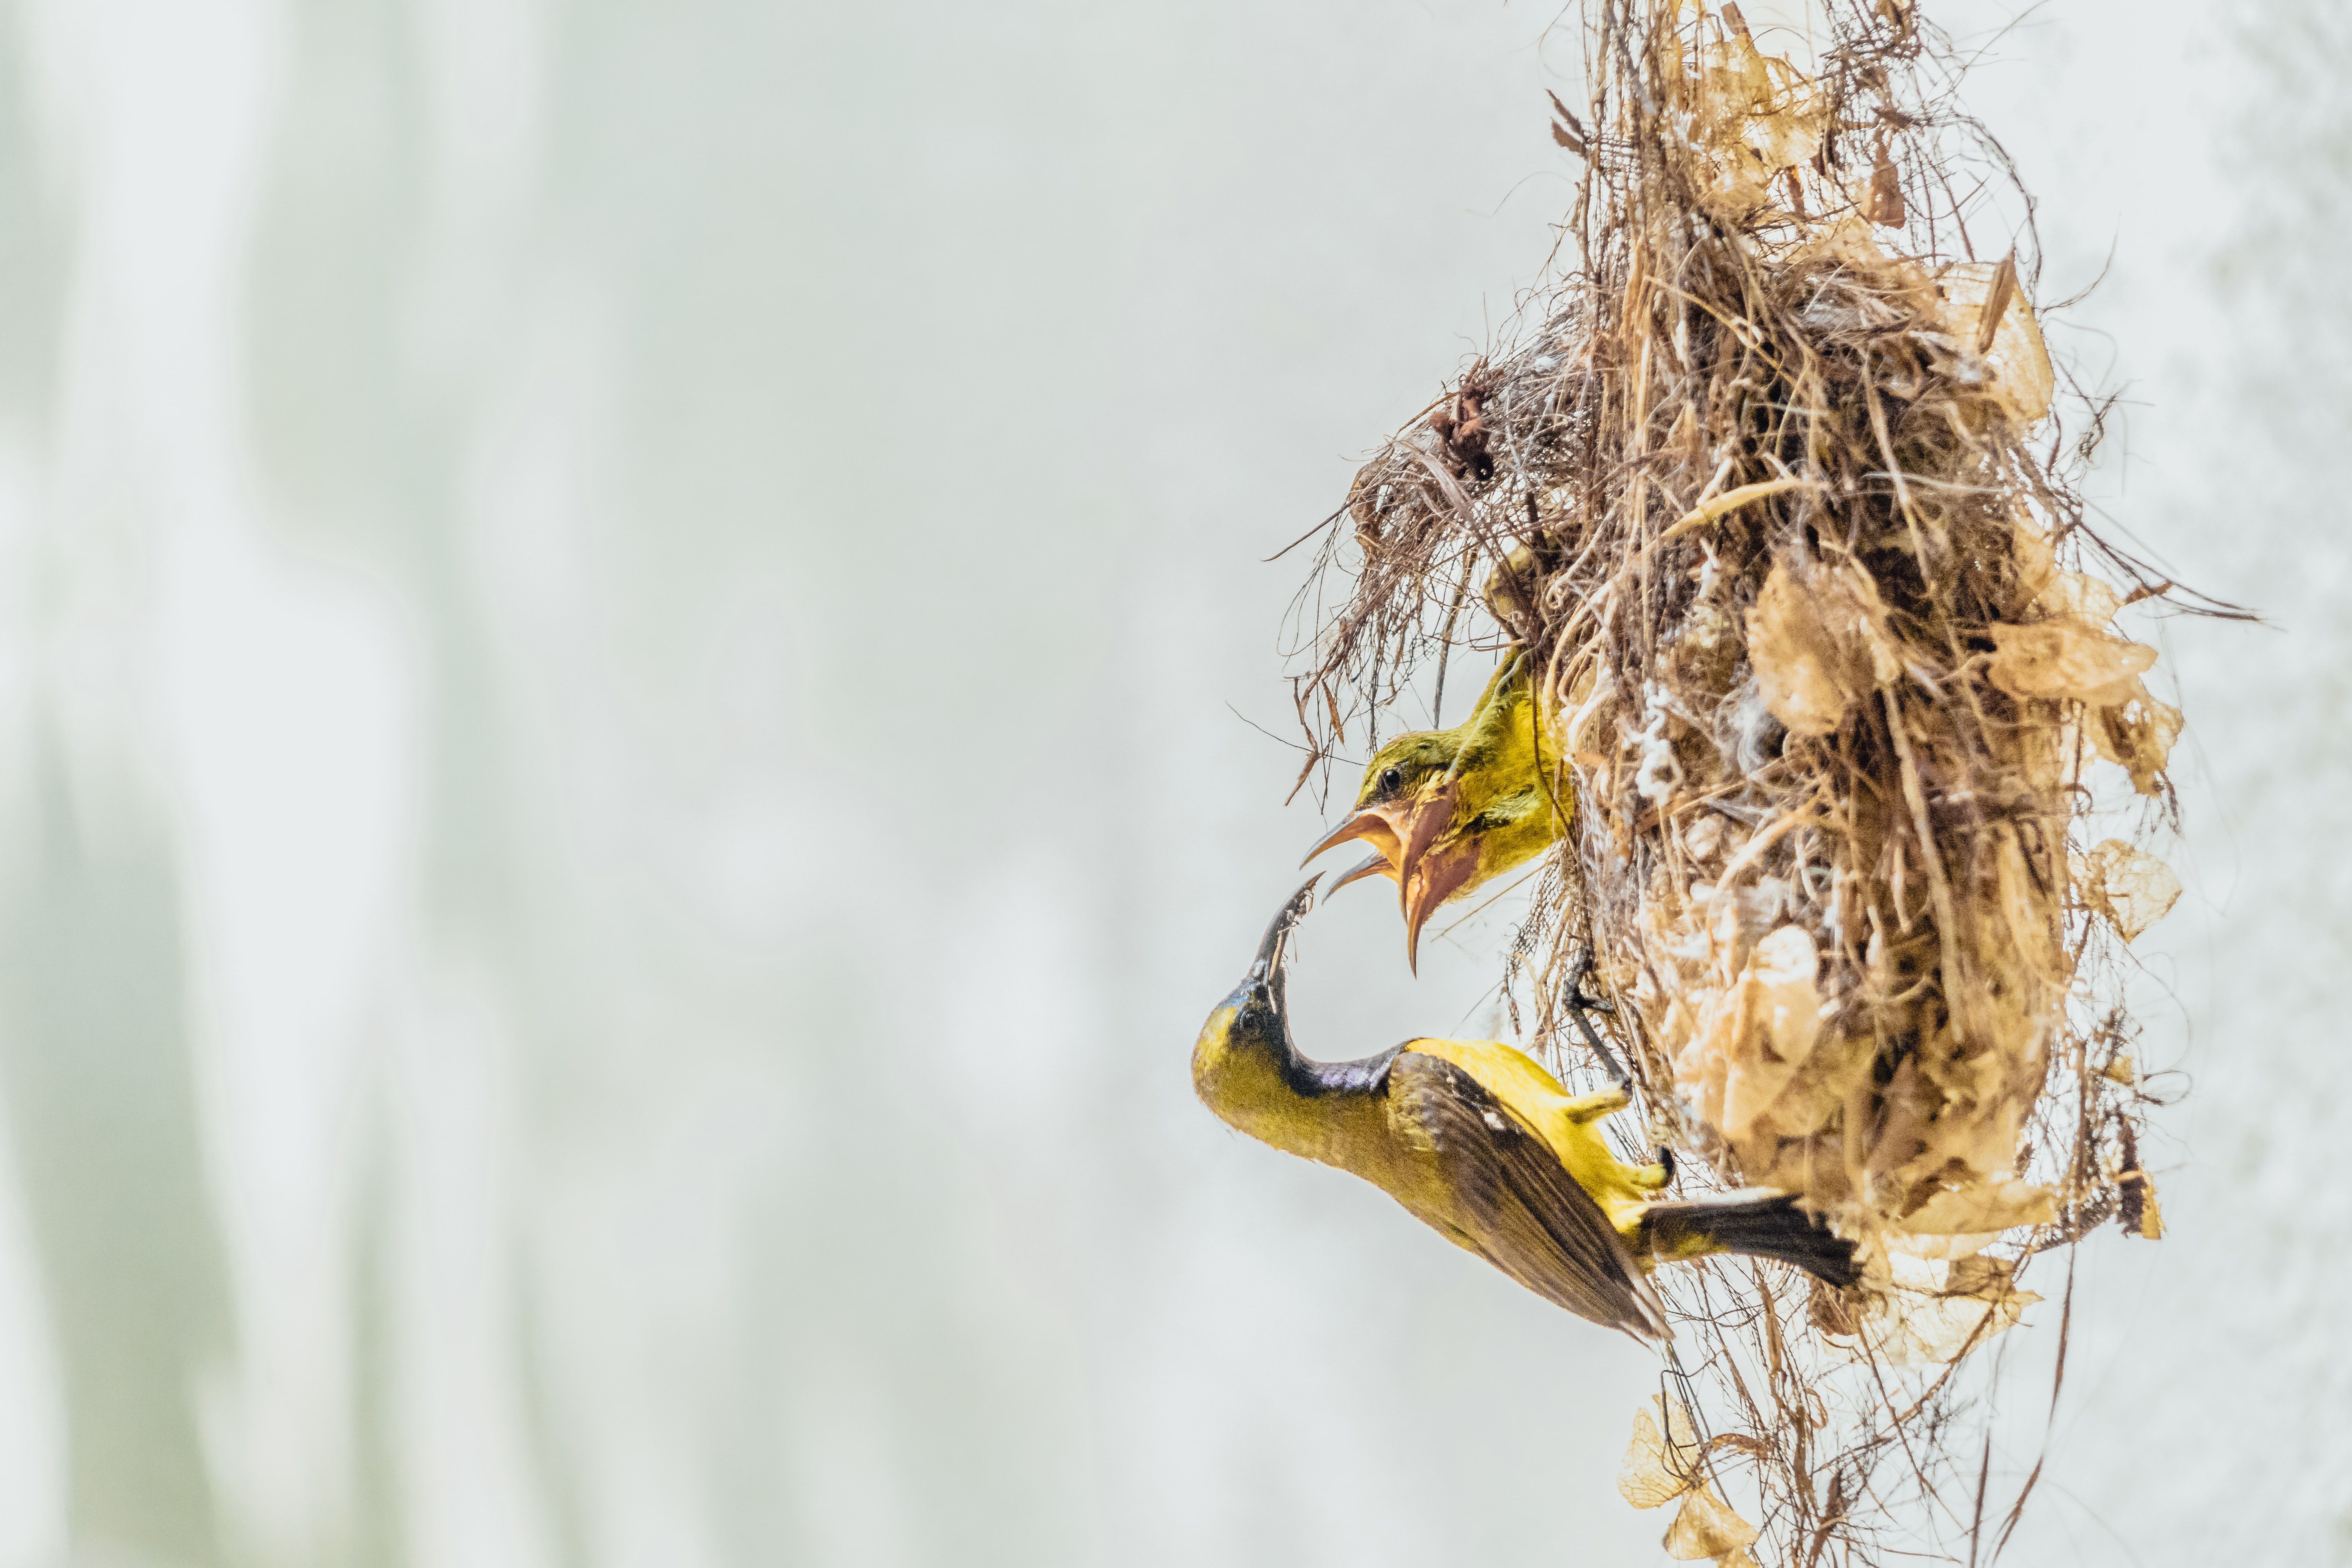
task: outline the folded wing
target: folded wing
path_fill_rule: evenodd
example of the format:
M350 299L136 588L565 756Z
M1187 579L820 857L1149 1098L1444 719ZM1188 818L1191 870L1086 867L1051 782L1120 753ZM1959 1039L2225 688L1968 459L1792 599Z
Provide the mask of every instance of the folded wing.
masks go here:
M1597 1204L1563 1168L1549 1144L1468 1072L1439 1058L1408 1050L1396 1058L1390 1070L1388 1112L1400 1137L1437 1155L1457 1203L1456 1226L1494 1265L1529 1289L1581 1317L1648 1341L1670 1337L1661 1302L1627 1247Z

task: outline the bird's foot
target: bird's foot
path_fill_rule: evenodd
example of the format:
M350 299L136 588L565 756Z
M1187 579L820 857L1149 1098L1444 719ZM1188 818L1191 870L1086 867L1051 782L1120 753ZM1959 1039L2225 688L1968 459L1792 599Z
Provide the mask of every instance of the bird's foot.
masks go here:
M1588 1047L1594 1053L1616 1086L1630 1096L1633 1087L1631 1076L1601 1038L1587 1015L1595 1012L1613 1012L1613 1006L1603 999L1585 996L1583 987L1594 959L1589 947L1578 957L1567 988L1567 1007Z

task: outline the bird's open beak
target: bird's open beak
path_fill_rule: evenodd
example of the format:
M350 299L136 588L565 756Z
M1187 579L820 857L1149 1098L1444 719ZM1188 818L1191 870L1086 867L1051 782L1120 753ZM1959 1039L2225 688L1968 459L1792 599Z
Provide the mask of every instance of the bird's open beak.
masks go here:
M1360 839L1376 852L1376 858L1351 868L1326 890L1326 896L1354 880L1373 874L1384 874L1401 881L1411 876L1413 865L1443 830L1453 814L1456 787L1450 784L1414 799L1370 806L1355 814L1316 844L1300 864L1305 865L1339 845Z
M1477 860L1477 845L1465 836L1456 836L1451 840L1428 846L1412 859L1410 872L1401 879L1401 899L1406 929L1409 968L1417 974L1418 935L1435 910L1473 879Z
M1392 869L1399 861L1402 841L1394 818L1408 808L1400 804L1370 807L1355 814L1314 846L1301 862L1302 867L1342 843L1363 839ZM1334 889L1366 871L1360 866L1334 886Z
M1458 796L1458 784L1449 780L1406 804L1392 828L1399 838L1395 867L1402 894L1409 889L1423 859L1451 821Z
M1355 839L1366 842L1377 852L1339 878L1325 891L1327 897L1355 880L1383 874L1398 881L1408 932L1408 959L1417 973L1417 940L1420 929L1435 908L1467 881L1475 866L1475 847L1465 843L1456 850L1434 846L1453 816L1458 789L1450 783L1415 799L1369 807L1352 816L1316 845L1306 858L1307 862L1337 846Z
M1374 875L1383 875L1393 879L1396 875L1395 868L1387 856L1376 853L1369 857L1331 882L1323 893L1327 898L1354 881Z

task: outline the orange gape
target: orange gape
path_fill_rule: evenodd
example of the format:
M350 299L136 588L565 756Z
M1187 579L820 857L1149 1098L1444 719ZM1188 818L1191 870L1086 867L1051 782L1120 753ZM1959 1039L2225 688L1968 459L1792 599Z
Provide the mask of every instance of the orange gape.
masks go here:
M1332 891L1363 877L1381 874L1397 881L1407 931L1408 959L1417 969L1418 936L1435 909L1533 859L1564 832L1573 809L1573 788L1546 737L1527 657L1514 653L1499 666L1465 721L1451 730L1407 732L1381 748L1369 765L1351 816L1310 851L1308 860L1344 841L1363 840L1377 853L1333 882Z

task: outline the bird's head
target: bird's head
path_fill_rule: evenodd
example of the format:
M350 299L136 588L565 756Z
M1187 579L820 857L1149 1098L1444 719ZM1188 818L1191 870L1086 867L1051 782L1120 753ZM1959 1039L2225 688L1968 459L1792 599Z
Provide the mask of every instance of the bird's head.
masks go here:
M1241 984L1210 1015L1196 1043L1192 1064L1196 1084L1209 1099L1208 1081L1234 1057L1282 1060L1297 1055L1288 1023L1286 994L1289 934L1313 906L1319 872L1300 887L1274 917Z
M1523 860L1554 836L1556 816L1538 773L1549 759L1541 752L1527 658L1516 655L1500 664L1465 723L1449 730L1411 732L1382 746L1369 766L1352 814L1311 850L1308 860L1346 841L1364 840L1376 853L1333 882L1331 891L1367 876L1383 875L1399 883L1410 963L1417 969L1417 937L1435 909ZM1546 809L1531 814L1526 807L1538 801Z
M1381 748L1370 763L1349 816L1315 846L1306 858L1308 862L1343 843L1363 840L1375 853L1331 883L1330 892L1368 876L1380 875L1402 881L1406 868L1415 863L1445 825L1454 790L1454 768L1460 753L1465 726L1454 730L1411 732L1398 737Z

